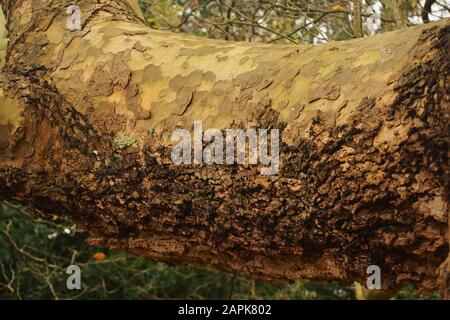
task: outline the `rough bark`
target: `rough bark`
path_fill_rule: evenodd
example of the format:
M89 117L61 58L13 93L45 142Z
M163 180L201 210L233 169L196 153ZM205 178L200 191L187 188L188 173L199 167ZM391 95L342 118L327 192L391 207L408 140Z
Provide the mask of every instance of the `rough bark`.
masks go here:
M289 281L304 278L348 284L355 280L365 283L367 266L374 264L381 266L383 287L390 290L410 281L426 291L438 287L438 268L448 256L448 232L449 178L448 159L449 127L448 79L449 21L392 32L370 38L315 46L304 45L274 46L206 40L147 28L123 0L77 1L83 12L83 29L72 33L64 29L66 19L64 1L40 1L39 15L29 15L29 0L0 0L7 14L10 38L6 62L0 80L0 199L13 199L27 204L43 215L56 213L69 215L93 234L91 243L126 250L143 257L179 264L191 264L249 273L262 279ZM275 127L282 129L281 163L280 172L277 176L260 176L257 165L175 166L170 159L171 144L170 135L175 128L192 128L194 120L202 120L204 128ZM449 273L442 266L440 279L443 289ZM125 137L133 144L125 148L116 140Z

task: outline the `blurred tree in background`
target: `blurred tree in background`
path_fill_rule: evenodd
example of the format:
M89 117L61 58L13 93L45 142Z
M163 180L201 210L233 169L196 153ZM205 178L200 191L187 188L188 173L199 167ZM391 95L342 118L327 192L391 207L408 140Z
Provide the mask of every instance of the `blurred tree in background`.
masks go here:
M353 287L345 288L338 285L323 285L302 280L292 284L278 284L259 282L244 276L210 270L200 270L190 267L178 267L149 261L120 252L112 252L102 248L88 247L84 241L88 235L63 217L55 215L52 222L33 218L24 207L5 202L0 205L0 299L230 299L355 299ZM140 0L146 21L153 27L213 38L257 42L301 43L320 43L370 35L428 21L449 16L449 0L428 1L404 0L327 1L323 0L257 0L253 1L231 0ZM71 291L66 288L67 267L73 264L80 266L82 271L82 289ZM397 293L396 299L439 298L438 294L423 298L409 287Z
M422 23L424 17L431 21L441 19L449 16L450 0L366 0L362 1L346 0L248 0L244 1L232 0L140 0L147 20L150 25L159 28L213 38L232 40L243 40L252 42L311 43L321 43L336 40L345 40L360 36L354 29L355 24L354 17L361 17L362 33L365 36ZM361 3L360 10L354 8L356 3Z

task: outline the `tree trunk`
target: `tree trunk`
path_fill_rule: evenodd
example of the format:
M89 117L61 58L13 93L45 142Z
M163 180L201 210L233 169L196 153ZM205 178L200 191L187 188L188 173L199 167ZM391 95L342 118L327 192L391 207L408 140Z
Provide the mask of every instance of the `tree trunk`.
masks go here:
M382 30L387 31L403 28L407 26L408 18L408 1L402 0L380 0L383 5L382 17L385 21L382 22Z
M362 1L360 0L357 0L353 1L353 29L354 37L357 38L362 38L363 36L362 21Z
M432 11L432 7L436 0L426 0L422 9L421 16L424 23L428 23L430 22L429 15Z
M143 257L180 264L190 264L248 273L261 279L289 281L304 278L348 284L355 280L365 283L367 266L376 264L381 268L383 289L392 289L411 281L425 291L438 287L437 271L448 255L449 170L448 165L449 122L448 83L449 22L444 21L363 39L320 45L257 45L203 39L149 29L123 0L76 1L82 12L82 31L65 30L67 19L65 1L39 1L38 14L30 15L29 0L0 0L7 17L10 39L6 61L0 80L0 199L13 199L29 205L44 216L56 213L68 215L92 233L91 243L124 250ZM281 132L280 169L278 175L260 176L259 165L175 165L171 160L171 133L177 128L191 129L197 120L203 121L203 128L279 128ZM444 289L448 271L441 267L441 284Z

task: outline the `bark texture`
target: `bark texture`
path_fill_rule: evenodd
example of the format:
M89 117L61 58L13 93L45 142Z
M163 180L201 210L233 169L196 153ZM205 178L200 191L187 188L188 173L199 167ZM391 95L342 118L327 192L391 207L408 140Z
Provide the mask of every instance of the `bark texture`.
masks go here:
M370 38L315 46L287 46L261 45L208 40L154 30L145 26L125 0L76 1L82 10L82 31L65 31L65 1L40 1L38 14L30 14L30 0L0 0L7 15L10 40L4 68L0 78L0 199L17 199L44 214L68 214L93 234L91 243L126 250L142 257L179 264L191 264L249 273L262 279L288 281L304 278L348 284L355 280L365 284L367 266L374 264L381 266L383 289L394 289L408 281L427 291L448 285L448 252L449 172L448 163L449 123L448 64L450 27L448 21L393 32ZM280 175L261 177L257 166L243 165L203 166L175 166L170 159L171 146L170 133L177 128L191 128L195 120L202 120L204 128L261 128L276 127L282 130Z

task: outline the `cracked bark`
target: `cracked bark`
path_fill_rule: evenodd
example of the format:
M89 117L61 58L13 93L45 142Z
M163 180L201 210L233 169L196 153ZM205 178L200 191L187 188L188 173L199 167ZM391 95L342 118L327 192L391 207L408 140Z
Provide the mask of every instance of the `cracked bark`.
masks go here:
M125 250L142 257L179 264L191 264L247 273L266 280L292 281L301 278L349 284L353 281L365 282L367 265L377 264L382 268L382 288L395 289L408 281L425 291L441 287L444 293L448 285L448 236L449 172L448 165L449 121L448 84L449 21L444 21L367 38L318 46L298 45L258 45L201 39L147 28L124 0L75 1L82 8L83 30L74 32L65 30L65 1L39 1L39 15L30 15L30 0L0 0L7 15L10 39L5 66L0 77L0 199L13 199L29 205L40 215L67 214L93 234L90 243ZM261 177L257 166L174 166L170 159L170 133L177 128L191 128L195 120L202 120L204 128L276 127L282 130L280 175ZM126 137L135 143L127 148L117 148L116 140Z

